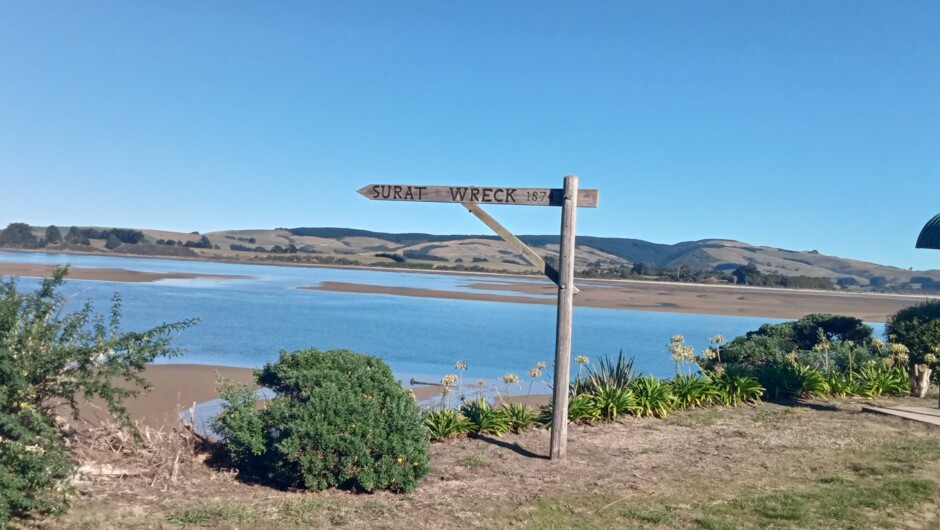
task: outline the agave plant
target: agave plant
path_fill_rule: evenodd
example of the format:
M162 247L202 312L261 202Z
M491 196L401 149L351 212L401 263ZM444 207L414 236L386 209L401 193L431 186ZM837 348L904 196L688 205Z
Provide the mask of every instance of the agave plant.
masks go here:
M467 432L470 426L468 421L458 411L451 409L444 409L442 410L429 410L425 412L423 420L424 425L428 430L429 436L432 441L439 441L454 438Z
M507 417L503 410L495 409L491 406L489 402L482 398L465 404L461 407L460 412L468 421L468 432L474 435L487 434L492 434L500 436L509 430L510 425Z
M697 374L688 375L684 374L678 374L670 380L672 392L676 399L677 408L686 408L688 409L710 405L720 401L720 394L713 381L708 377Z
M729 406L736 406L746 403L753 403L760 402L765 390L758 379L743 371L732 368L728 368L718 373L712 373L710 377L714 384L718 394L717 398L719 403Z
M572 395L583 393L591 393L600 388L607 388L611 387L623 389L627 389L635 378L635 373L633 368L634 357L624 358L622 349L615 361L609 357L600 358L596 369L592 367L588 367L586 376L583 381L579 376L571 388Z
M676 401L669 383L651 376L644 375L634 379L630 387L636 399L636 414L640 417L650 416L661 418L667 417L669 413L675 409Z
M512 432L517 434L526 430L536 424L538 420L538 416L534 409L524 404L518 403L509 403L504 405L503 412L509 424L509 428Z

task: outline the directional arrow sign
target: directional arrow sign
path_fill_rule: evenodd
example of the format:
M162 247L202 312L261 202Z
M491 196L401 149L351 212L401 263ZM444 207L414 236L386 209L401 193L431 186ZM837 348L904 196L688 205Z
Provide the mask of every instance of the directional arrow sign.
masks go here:
M553 206L563 206L565 192L561 189L539 188L492 187L411 185L395 184L370 184L356 191L370 200L383 200L421 202L444 202L490 204ZM577 207L598 207L598 190L594 189L578 189Z

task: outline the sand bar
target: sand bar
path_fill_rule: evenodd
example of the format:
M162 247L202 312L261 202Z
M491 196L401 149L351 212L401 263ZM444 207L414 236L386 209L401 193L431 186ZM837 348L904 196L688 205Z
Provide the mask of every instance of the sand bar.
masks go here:
M68 279L138 283L151 282L168 279L194 279L198 278L215 279L249 279L249 276L205 274L178 272L167 272L159 273L107 268L88 268L70 267ZM0 263L0 276L31 277L50 277L55 269L54 265L23 263Z
M828 313L854 316L868 322L884 322L887 317L901 309L928 299L924 296L767 288L738 286L636 281L591 282L581 280L576 283L581 291L575 298L575 306L649 311L776 318L798 318L811 313ZM456 291L375 285L341 282L325 282L302 289L329 291L500 302L543 304L556 304L556 298L546 296L557 292L554 284L546 283L505 281L501 282L481 282L468 285L474 291ZM519 294L497 294L486 291L514 292Z

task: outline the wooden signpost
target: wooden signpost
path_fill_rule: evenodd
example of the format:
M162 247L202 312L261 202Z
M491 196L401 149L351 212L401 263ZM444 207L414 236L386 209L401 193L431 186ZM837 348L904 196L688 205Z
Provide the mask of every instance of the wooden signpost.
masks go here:
M578 292L574 285L575 228L577 207L598 207L598 189L578 189L578 176L570 175L564 178L564 187L560 189L538 188L409 185L391 184L370 184L356 191L371 200L460 203L483 222L534 265L540 268L558 287L558 300L553 395L553 417L550 448L551 459L558 461L566 459L568 394L571 350L573 297ZM558 206L562 207L560 256L560 270L556 270L544 262L541 257L484 211L480 204Z

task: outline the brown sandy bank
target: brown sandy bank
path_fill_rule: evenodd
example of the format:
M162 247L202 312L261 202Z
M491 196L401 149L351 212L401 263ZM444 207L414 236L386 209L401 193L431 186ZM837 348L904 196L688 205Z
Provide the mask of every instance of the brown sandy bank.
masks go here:
M69 271L68 279L107 281L138 283L169 279L191 279L200 278L223 279L247 279L247 276L187 273L159 273L135 271L123 269L99 268L82 268L72 267ZM0 276L33 277L50 277L56 266L41 264L17 263L0 263Z
M632 281L604 282L590 282L580 281L576 283L581 291L574 299L577 306L632 310L776 318L798 318L811 313L830 313L854 316L868 322L881 322L900 309L924 301L927 297L904 295L776 289L755 287ZM329 291L500 302L555 304L555 297L541 297L532 295L551 295L557 292L555 286L548 283L520 282L476 282L468 286L476 291L454 291L336 282L326 282L302 289ZM496 294L485 291L514 291L519 295Z
M126 400L125 404L132 419L149 426L157 428L175 425L179 416L179 411L190 407L195 403L200 403L218 398L218 380L220 376L240 383L253 384L253 369L249 368L188 364L149 365L143 375L152 385L151 390L143 393L133 399ZM108 414L98 406L86 403L82 408L83 417L94 422L108 419ZM438 387L407 387L412 389L418 400L430 399L439 393Z

